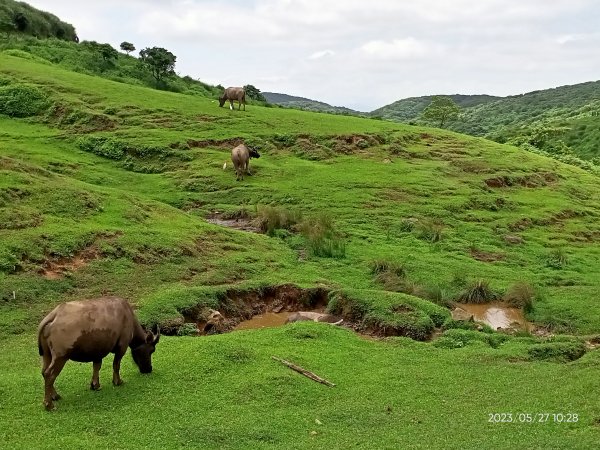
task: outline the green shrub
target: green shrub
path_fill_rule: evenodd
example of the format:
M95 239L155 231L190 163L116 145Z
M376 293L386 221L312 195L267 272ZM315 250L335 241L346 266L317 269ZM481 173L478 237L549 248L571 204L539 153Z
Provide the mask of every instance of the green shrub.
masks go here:
M39 114L50 105L46 94L36 87L31 85L23 84L12 84L0 87L0 113L10 117L21 118L34 116Z
M117 141L111 138L103 136L95 136L83 136L77 139L77 145L81 150L95 154L113 160L121 160L125 155L128 147L123 142Z
M466 346L474 342L482 342L493 348L498 348L503 343L510 339L510 336L499 333L490 333L454 328L448 330L437 340L432 344L437 347L450 348L458 348Z
M177 329L177 336L194 336L198 335L198 330L196 324L190 323L185 323Z
M573 361L580 358L585 354L586 350L585 344L580 341L571 340L567 342L551 342L536 344L528 348L528 353L531 359L536 360L546 360L560 362L564 362Z
M0 272L11 273L15 272L20 263L19 259L16 254L12 251L8 249L0 247Z

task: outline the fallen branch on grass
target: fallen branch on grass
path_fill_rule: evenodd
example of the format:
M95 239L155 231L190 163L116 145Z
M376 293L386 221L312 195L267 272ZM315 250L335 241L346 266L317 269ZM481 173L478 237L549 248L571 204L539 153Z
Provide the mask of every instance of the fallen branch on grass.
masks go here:
M326 385L334 388L335 384L307 370L288 361L282 359L272 355L272 359L280 362L295 371L315 381Z

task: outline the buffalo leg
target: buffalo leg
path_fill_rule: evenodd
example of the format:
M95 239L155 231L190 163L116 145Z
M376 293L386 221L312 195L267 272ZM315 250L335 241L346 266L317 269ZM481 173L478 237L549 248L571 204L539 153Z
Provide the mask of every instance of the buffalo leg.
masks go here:
M50 365L51 361L51 357L48 351L47 351L43 354L42 375L45 380L45 373L48 368ZM53 385L51 388L51 396L52 400L60 400L61 396L57 393Z
M126 351L126 347L124 351L120 350L116 352L114 357L113 364L113 385L115 386L119 386L123 384L123 382L120 376L120 366L121 360L124 355Z
M99 374L101 367L102 363L102 359L98 361L94 361L93 364L93 373L91 382L90 387L91 390L97 391L101 389L99 378Z
M54 382L62 370L66 362L67 359L59 358L51 361L51 362L46 369L43 374L45 383L45 391L44 404L46 409L50 410L54 409L53 401L54 399L53 397L57 395L54 386Z
M252 173L250 172L249 165L249 160L248 163L246 165L246 173L250 176L252 176Z
M230 100L230 110L233 110L234 108L233 100Z

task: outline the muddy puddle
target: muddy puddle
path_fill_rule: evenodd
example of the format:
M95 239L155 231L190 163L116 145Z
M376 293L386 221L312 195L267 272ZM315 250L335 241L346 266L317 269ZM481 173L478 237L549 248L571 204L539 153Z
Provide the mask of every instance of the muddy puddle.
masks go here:
M267 312L260 314L254 315L251 319L243 321L233 328L233 331L240 330L267 328L279 327L285 324L292 312L285 311L279 313L271 312Z
M532 324L525 319L523 311L519 308L515 308L499 303L491 303L487 304L456 304L456 308L452 311L452 315L455 320L468 320L472 317L474 321L485 323L496 331L498 328L507 329L519 329L528 331L533 328Z
M216 225L248 232L260 233L260 229L255 225L251 219L244 218L232 219L227 219L214 215L216 216L207 217L205 220L210 223Z

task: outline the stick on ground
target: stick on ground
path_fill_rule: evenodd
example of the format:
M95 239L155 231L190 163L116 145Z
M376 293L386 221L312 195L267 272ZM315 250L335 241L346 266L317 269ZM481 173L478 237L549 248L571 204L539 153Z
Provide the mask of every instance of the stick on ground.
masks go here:
M295 371L315 381L328 386L331 387L337 386L335 384L305 369L290 362L277 357L272 355L272 359L280 362Z

